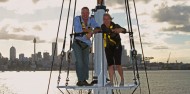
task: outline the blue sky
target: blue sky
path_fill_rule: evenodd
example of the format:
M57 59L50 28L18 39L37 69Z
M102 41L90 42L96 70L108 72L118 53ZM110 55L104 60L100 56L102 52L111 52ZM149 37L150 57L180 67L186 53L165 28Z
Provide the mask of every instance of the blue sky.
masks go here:
M154 57L153 61L161 61L166 62L170 52L171 52L171 62L175 62L176 59L179 62L186 62L190 63L190 26L190 3L188 3L188 0L135 0L138 14L140 27L145 55ZM24 53L28 58L33 52L33 46L32 41L35 36L37 39L37 51L44 52L46 51L51 53L51 42L55 41L61 4L62 0L1 0L0 3L0 53L5 57L9 57L9 51L11 46L15 47L17 51L17 58L20 53ZM114 17L113 21L117 23L126 28L127 28L127 24L126 19L124 5L124 0L106 0L106 4L110 14ZM59 42L58 51L61 51L65 28L65 24L69 0L65 0L65 3L63 13L62 20L59 37ZM136 21L134 11L133 3L130 1L130 6L134 32L135 41L137 50L140 53L139 37L138 37ZM87 6L91 9L96 7L96 0L78 0L77 6L77 10L76 14L80 16L80 10L83 6ZM125 35L121 34L122 39L122 43L129 52L129 42L127 33ZM71 30L72 19L69 19L68 35ZM72 1L71 15L73 12L73 6L74 0ZM68 49L69 41L69 37L67 37L67 51Z

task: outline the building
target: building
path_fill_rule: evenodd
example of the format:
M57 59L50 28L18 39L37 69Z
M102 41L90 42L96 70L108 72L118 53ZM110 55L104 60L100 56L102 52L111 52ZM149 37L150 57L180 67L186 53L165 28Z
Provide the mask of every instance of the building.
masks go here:
M137 64L142 64L142 54L137 54Z
M32 57L32 61L37 61L37 54L32 54L31 57Z
M15 47L12 46L10 49L10 61L14 61L16 58L16 51Z
M0 60L2 58L2 54L0 52Z
M127 66L125 65L129 64L129 59L127 55L127 50L126 50L124 45L122 45L122 50L121 63L122 66Z
M4 58L0 52L0 65L3 65L7 63L8 62L8 58Z
M38 52L37 54L37 58L38 60L42 59L42 57L41 52Z
M48 52L44 52L43 55L43 59L46 60L50 60L50 56Z
M53 42L52 45L52 57L54 54L54 50L55 52L55 56L57 56L57 50L58 46L57 48L58 44L56 47L56 42Z
M19 61L24 61L25 58L23 53L21 54L19 54Z

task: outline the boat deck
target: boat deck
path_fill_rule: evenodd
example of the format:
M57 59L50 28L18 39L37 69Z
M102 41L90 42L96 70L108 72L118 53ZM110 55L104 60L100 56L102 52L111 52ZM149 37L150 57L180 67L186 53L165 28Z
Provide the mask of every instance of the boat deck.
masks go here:
M109 89L126 89L124 90L129 89L135 88L138 86L134 84L127 84L129 85L119 86L103 86L105 87L97 86L57 86L57 88L62 88L69 89L80 90L81 89L85 90L86 88L86 90L93 89L100 89L104 88Z

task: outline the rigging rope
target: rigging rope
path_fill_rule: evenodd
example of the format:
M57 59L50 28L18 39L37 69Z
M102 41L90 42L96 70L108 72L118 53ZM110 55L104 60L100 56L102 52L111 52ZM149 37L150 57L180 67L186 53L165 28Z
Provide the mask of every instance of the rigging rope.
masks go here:
M128 27L129 32L131 32L131 28L129 27L131 27L129 23L128 24L129 20L129 17L127 7L127 6L126 2L127 4L126 0L125 1L125 6L127 19ZM136 74L134 68L135 70L134 64L134 62L132 66L133 66L133 71L134 79L132 79L136 82L134 83L138 83L136 81L136 75L135 77ZM132 45L130 45L130 46L132 50ZM131 37L130 35L129 37ZM130 42L131 44L131 41ZM130 51L130 53L131 53L131 52Z
M134 64L133 67L133 72L135 76L135 70L136 68L136 78L134 78L136 84L137 84L136 79L137 77L138 82L139 82L137 86L134 90L132 94L135 92L139 85L140 89L141 92L140 82L140 79L138 69L137 61L136 58L137 60L136 54L137 56L137 51L135 49L134 41L133 36L132 25L130 13L129 6L129 1L127 0L125 0L125 4L126 12L127 19L129 28L129 32L130 40L131 47L132 53L131 51L132 58L132 62L135 63L135 67L134 69Z
M56 40L55 48L57 47L57 44L59 32L61 20L62 13L64 2L64 0L62 2L62 3L60 16L59 21L57 33ZM54 48L53 59L51 65L51 72L50 73L48 86L47 90L47 94L49 94L49 87L50 85L52 72L54 63L55 56L55 52L56 48L55 50Z
M69 81L70 59L71 58L71 53L69 49L69 52L68 52L68 67L67 67L67 77L66 77L66 83L65 84L66 86L68 85L68 81ZM70 6L71 6L71 0L69 1L69 9L68 9L67 22L66 22L66 29L65 29L65 40L64 39L63 52L65 48L65 42L66 42L67 27L68 28L68 20L69 20L69 15L70 15ZM70 49L71 49L71 46L70 46ZM60 70L60 71L62 71ZM73 26L72 26L73 27ZM73 31L72 31L73 32ZM71 44L70 45L71 45Z
M68 20L69 19L70 8L68 9L68 14L67 14L67 22L66 21L65 36L64 36L64 42L63 41L62 52L61 52L61 63L60 63L60 67L59 67L59 76L58 77L57 85L59 85L60 82L60 79L61 79L60 73L61 74L62 64L63 64L63 57L65 56L66 33L67 34ZM70 5L71 1L69 2L69 5ZM70 7L70 6L69 6Z
M70 47L68 53L69 51L68 55L68 59L67 74L66 81L65 85L68 86L69 76L70 67L71 59L71 51L72 45L71 47L73 40L73 39L72 35L74 30L73 29L74 20L73 19L72 27L72 34L70 36ZM65 37L63 45L62 53L65 53L64 52L65 46L66 42L65 44L66 40L66 37L68 25L69 16L70 14L71 0L69 2L69 6L67 18L66 26L65 33ZM62 54L61 67L60 65L59 76L58 81L60 81L61 77L60 77L62 65L64 55ZM76 11L76 6L77 0L75 0L74 11L73 18L74 19ZM66 89L67 93L70 94L69 90Z
M142 53L144 63L144 67L146 76L147 83L149 94L150 94L150 89L148 76L147 71L147 66L145 62L144 52L142 42L141 35L140 31L138 18L137 13L135 0L133 0L134 4L135 12L136 18L138 29L138 30L140 41Z

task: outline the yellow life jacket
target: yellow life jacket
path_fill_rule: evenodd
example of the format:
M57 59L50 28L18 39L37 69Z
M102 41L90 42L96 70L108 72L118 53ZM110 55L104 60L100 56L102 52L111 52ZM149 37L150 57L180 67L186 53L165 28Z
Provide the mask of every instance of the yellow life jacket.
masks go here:
M104 47L107 47L108 42L107 44L107 37L109 41L116 45L116 42L112 39L111 39L109 34L104 33ZM112 29L113 29L113 28L112 24L109 28Z
M82 22L82 18L83 17L79 16L80 18L80 22L83 30L84 29L87 27L83 21ZM89 24L88 29L91 29L91 32L93 32L91 26L91 22L90 25ZM91 20L91 17L90 18Z

